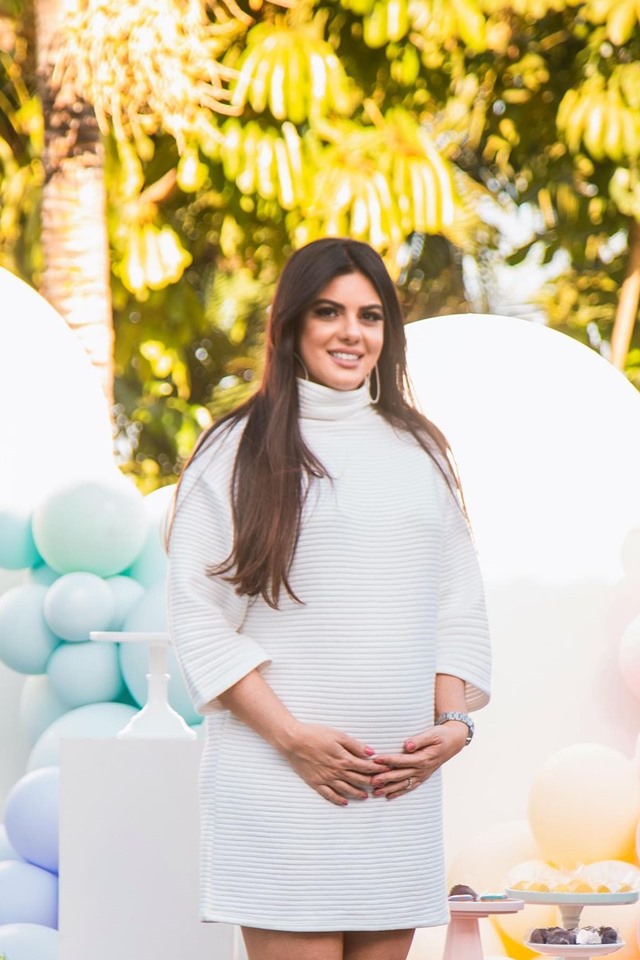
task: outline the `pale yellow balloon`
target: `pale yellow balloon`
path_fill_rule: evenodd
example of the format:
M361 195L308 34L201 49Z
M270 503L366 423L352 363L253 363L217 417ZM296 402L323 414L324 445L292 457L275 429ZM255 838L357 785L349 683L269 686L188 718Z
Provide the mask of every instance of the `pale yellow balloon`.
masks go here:
M638 937L638 925L640 921L640 903L635 904L607 906L591 906L583 908L580 919L580 926L592 925L597 927L605 925L613 927L618 930L620 938L625 943L624 947L615 953L616 960L637 960L640 955L640 945Z
M495 926L491 922L489 918L482 918L478 920L483 952L485 960L492 955L499 956L508 952L504 942Z
M558 866L572 868L578 864L601 860L626 860L634 849L635 832L640 812L640 785L635 765L618 752L602 745L586 743L569 746L551 755L534 776L529 795L529 817L533 833L545 859Z
M531 957L531 952L522 946L524 941L528 940L531 930L538 927L549 927L559 924L559 913L556 906L551 905L526 904L523 910L513 914L497 914L490 918L503 940L507 949L511 953L519 960Z
M490 892L503 892L507 881L507 876L514 866L523 861L539 858L540 854L528 820L510 820L495 825L481 832L468 841L452 861L448 870L448 882L450 887L458 883L465 884L473 888L479 894Z

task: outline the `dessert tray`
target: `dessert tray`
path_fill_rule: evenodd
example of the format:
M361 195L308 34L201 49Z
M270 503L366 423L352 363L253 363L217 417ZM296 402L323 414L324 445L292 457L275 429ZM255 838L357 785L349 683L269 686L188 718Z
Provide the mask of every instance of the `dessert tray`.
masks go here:
M560 909L562 920L561 926L568 928L575 928L580 926L580 917L583 907L591 905L600 906L632 904L638 901L639 891L629 891L613 893L569 893L520 890L510 888L505 891L510 896L516 897L527 903L557 905ZM585 956L596 955L595 953L578 954L574 953L573 956ZM615 943L610 945L600 945L615 947ZM569 945L575 949L577 945ZM564 945L551 945L556 947Z
M622 940L615 943L575 945L567 944L543 944L526 941L525 946L539 954L550 956L564 960L572 960L572 958L587 958L603 956L617 951L625 945Z
M509 888L505 890L509 897L523 900L528 903L567 905L579 905L583 906L592 905L601 906L619 904L629 904L637 902L639 895L639 891L631 891L611 893L573 893L532 891Z

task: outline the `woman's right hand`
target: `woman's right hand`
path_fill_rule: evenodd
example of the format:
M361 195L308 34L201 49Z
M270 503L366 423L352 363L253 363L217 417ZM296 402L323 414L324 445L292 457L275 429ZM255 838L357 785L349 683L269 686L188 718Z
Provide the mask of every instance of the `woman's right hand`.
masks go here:
M380 764L373 763L372 758L375 753L373 749L342 732L333 728L316 724L300 723L284 753L295 772L313 789L325 799L337 805L345 806L350 799L363 800L369 796L372 776L381 773Z

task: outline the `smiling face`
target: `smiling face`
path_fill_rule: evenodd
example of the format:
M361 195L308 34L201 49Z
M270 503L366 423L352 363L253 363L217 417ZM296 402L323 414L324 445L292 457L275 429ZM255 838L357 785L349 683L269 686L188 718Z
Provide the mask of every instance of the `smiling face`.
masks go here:
M321 290L317 298L303 317L297 351L313 381L338 390L352 390L360 386L376 364L382 350L384 333L384 315L381 299L373 285L363 273L356 272L337 276Z

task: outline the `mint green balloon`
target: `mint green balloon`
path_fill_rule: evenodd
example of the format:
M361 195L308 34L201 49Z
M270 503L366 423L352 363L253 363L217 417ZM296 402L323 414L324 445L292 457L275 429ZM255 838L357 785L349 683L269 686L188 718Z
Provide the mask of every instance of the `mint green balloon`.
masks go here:
M145 543L149 522L142 496L132 484L122 479L117 482L87 481L69 486L49 496L34 512L32 528L36 547L48 565L60 573L86 571L105 577L120 573L133 562Z
M6 509L0 509L0 567L13 570L18 570L34 566L40 559L33 539L31 523L31 515Z

